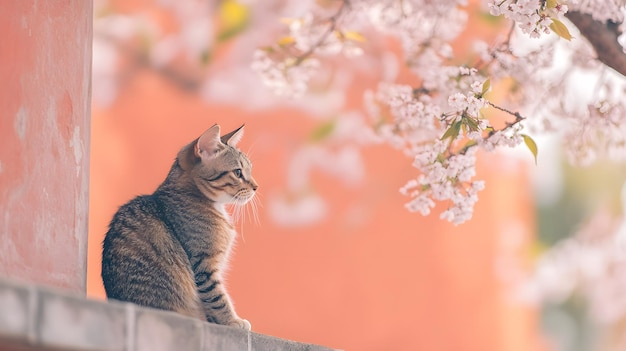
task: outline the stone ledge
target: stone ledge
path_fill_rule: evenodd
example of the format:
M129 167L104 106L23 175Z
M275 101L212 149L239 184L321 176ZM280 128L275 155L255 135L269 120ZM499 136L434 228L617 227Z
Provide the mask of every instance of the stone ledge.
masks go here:
M299 343L230 327L203 322L170 312L145 308L132 304L112 301L106 302L91 300L46 288L21 284L0 279L0 350L10 346L21 350L52 349L75 350L120 351L152 351L171 350L182 351L187 350L210 351L330 351L331 349L316 345Z

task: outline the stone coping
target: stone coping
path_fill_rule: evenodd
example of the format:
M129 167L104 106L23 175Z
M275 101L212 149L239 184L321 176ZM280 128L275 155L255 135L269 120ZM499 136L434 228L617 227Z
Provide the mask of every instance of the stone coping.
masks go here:
M133 304L113 301L100 301L88 299L45 287L23 284L7 280L0 279L0 349L11 347L15 350L87 350L110 351L159 351L163 350L242 351L330 351L331 349L316 345L295 342L231 327L213 324L186 317L175 313L141 307Z

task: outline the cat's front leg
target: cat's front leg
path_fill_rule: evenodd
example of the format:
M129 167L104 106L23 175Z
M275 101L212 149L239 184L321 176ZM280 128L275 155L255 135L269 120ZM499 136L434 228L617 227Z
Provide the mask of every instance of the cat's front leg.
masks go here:
M196 285L198 289L198 293L207 319L207 321L219 324L239 327L246 330L251 330L251 325L248 321L237 316L230 298L227 293L224 287L217 271L202 271L195 274Z

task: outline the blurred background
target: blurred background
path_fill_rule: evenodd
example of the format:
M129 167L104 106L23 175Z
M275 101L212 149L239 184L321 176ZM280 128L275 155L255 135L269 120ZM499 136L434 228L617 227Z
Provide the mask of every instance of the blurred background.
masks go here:
M250 321L255 332L347 350L455 350L471 351L558 350L571 351L624 349L625 295L624 263L611 241L621 229L624 167L602 163L583 169L567 166L554 139L540 139L539 166L535 166L527 150L479 156L478 178L487 181L471 221L457 227L434 216L424 217L407 211L399 188L416 175L409 159L392 147L367 142L368 119L363 108L363 93L386 76L410 84L402 67L398 43L390 39L367 37L366 57L347 60L321 72L312 84L311 91L299 99L282 99L272 94L249 67L254 50L277 39L284 27L280 18L300 13L313 2L158 0L95 1L88 274L88 297L105 299L100 273L101 244L109 222L118 207L135 196L153 192L164 179L179 149L217 122L225 133L245 123L245 135L239 147L253 160L255 178L260 185L257 221L251 212L237 223L238 242L231 260L227 285L239 314ZM503 24L486 16L479 5L470 5L468 31L457 40L454 50L462 54L471 44L470 37L491 38L499 33Z

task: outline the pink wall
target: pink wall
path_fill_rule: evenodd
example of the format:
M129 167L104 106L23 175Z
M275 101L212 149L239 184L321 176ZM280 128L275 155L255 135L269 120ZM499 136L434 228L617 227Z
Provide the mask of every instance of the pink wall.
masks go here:
M85 292L89 167L89 156L91 77L92 1L20 1L3 1L0 12L0 78L2 85L0 96L0 275L36 283L64 288L79 292Z

